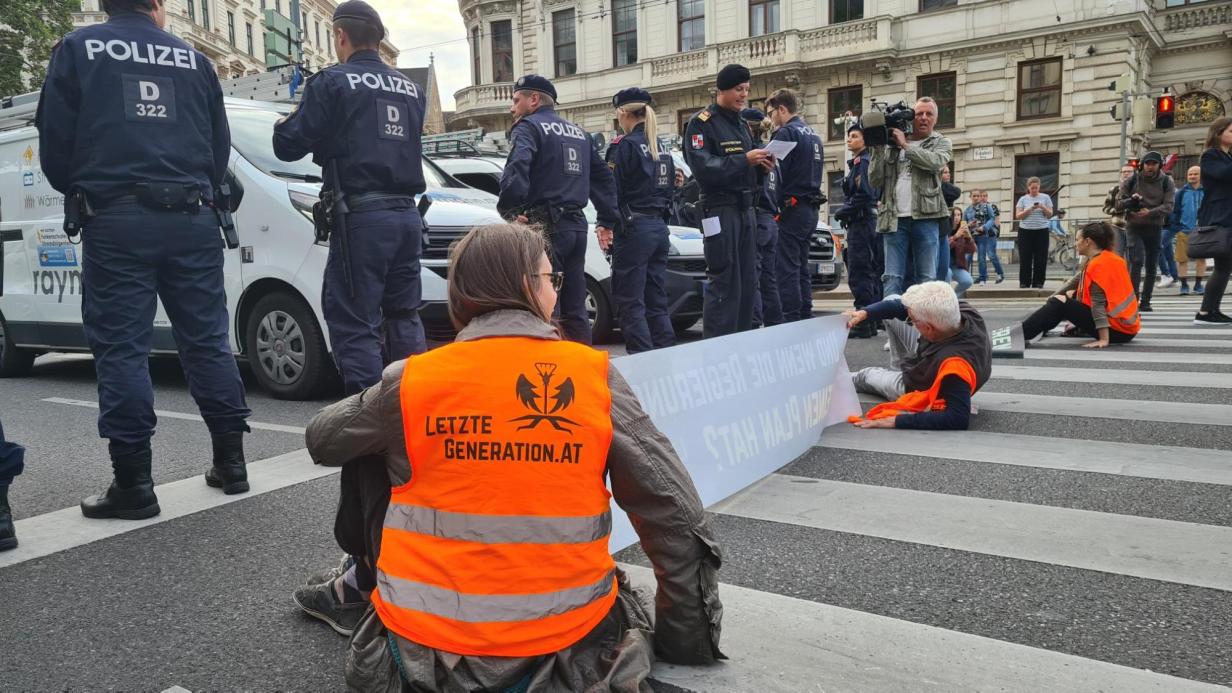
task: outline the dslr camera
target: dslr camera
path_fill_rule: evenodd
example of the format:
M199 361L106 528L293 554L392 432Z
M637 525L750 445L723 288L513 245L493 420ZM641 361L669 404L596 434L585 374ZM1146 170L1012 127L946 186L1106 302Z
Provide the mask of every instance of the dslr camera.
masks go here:
M1125 213L1134 213L1148 208L1148 205L1143 201L1139 195L1135 194L1125 200L1124 209Z
M860 125L863 132L865 144L869 146L879 146L892 145L889 135L889 129L899 129L906 137L912 133L915 114L914 110L903 101L891 105L886 102L879 102L875 100L871 102L872 109L860 116Z

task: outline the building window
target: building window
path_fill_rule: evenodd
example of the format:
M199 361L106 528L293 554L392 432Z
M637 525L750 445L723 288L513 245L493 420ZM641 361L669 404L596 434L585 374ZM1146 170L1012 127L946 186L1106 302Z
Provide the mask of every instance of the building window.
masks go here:
M246 23L246 39L247 53L251 56L255 56L254 47L253 28L251 23Z
M274 0L275 2L275 10L278 14L282 14L281 9L281 0Z
M228 33L229 43L234 46L236 45L235 17L233 12L227 11L227 17Z
M492 61L493 77L493 82L510 82L514 80L512 25L511 20L491 22Z
M637 0L613 0L612 8L613 14L613 33L614 63L616 67L637 63L637 38L636 13L638 5Z
M1015 159L1013 201L1016 202L1019 198L1027 193L1027 180L1031 177L1038 177L1041 182L1040 190L1051 197L1055 195L1059 187L1059 153L1047 153L1041 154L1017 155ZM1054 210L1057 201L1053 198Z
M938 9L957 6L957 0L920 0L919 5L919 12L925 12Z
M920 76L917 81L917 96L930 96L937 102L938 116L934 127L941 128L954 128L956 120L955 116L956 102L956 72Z
M862 85L852 86L828 90L827 107L830 139L837 141L845 140L846 135L843 124L835 124L834 120L842 116L848 111L857 116L862 113Z
M302 12L301 15L301 22L300 26L301 32L301 38L305 37L307 36L308 22L308 18L306 12Z
M315 42L318 46L321 44L321 24L319 20L315 20L314 26Z
M555 67L555 77L562 77L577 74L576 41L576 9L568 9L552 13L552 27Z
M863 0L831 0L831 24L863 19L864 4Z
M206 29L210 29L209 0L201 0L201 25Z
M678 51L685 52L705 47L704 17L704 0L678 0Z
M750 0L749 8L750 16L750 37L779 32L779 0Z
M472 68L473 72L473 84L478 85L482 83L481 64L481 50L479 32L478 26L474 26L471 31Z
M1019 63L1018 96L1017 116L1019 120L1057 116L1061 115L1062 58L1058 57Z
M188 16L192 21L196 22L196 10L195 8L196 0L188 0L187 5Z

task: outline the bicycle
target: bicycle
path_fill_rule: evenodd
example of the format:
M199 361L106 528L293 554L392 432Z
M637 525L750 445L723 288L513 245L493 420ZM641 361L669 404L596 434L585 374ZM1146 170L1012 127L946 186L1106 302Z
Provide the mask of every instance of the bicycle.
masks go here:
M1075 272L1078 266L1078 253L1076 249L1074 237L1068 234L1063 236L1050 232L1051 247L1048 259L1050 263L1059 264L1066 272Z

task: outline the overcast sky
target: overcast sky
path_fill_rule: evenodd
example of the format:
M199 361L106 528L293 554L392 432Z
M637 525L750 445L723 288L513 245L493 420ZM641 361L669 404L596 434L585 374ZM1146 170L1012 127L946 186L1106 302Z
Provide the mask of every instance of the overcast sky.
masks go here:
M368 0L380 14L389 31L390 39L401 52L398 59L399 67L419 67L428 65L430 53L435 56L436 73L442 109L454 110L454 92L470 84L469 52L465 29L456 0Z

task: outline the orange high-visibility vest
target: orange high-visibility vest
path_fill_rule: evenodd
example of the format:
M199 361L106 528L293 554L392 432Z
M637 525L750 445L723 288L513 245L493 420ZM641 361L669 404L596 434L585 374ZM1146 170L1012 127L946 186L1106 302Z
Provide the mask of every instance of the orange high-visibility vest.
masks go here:
M402 415L411 474L409 483L392 489L377 566L378 586L371 598L382 621L395 634L425 646L462 655L525 657L557 652L578 642L608 614L617 596L615 565L609 551L611 513L605 473L612 432L607 354L572 342L503 336L456 343L407 359L401 390Z
M1140 331L1141 323L1137 300L1125 260L1111 251L1103 251L1088 261L1082 276L1082 282L1078 292L1078 298L1086 306L1091 307L1090 285L1093 281L1104 291L1107 301L1107 312L1111 328L1125 334L1135 335Z
M977 381L974 369L964 358L953 356L943 361L929 390L921 391L907 392L897 400L873 406L863 418L870 420L894 417L900 414L909 414L927 411L939 411L945 409L945 400L938 398L942 379L948 375L957 375L968 384L973 395L977 388ZM848 421L855 424L863 419L858 416L849 416Z

